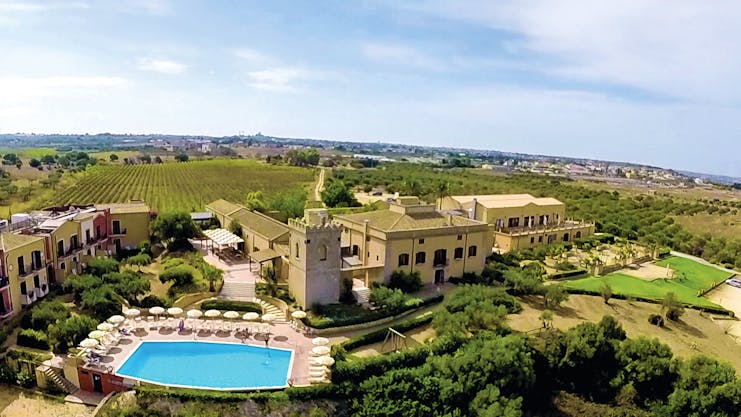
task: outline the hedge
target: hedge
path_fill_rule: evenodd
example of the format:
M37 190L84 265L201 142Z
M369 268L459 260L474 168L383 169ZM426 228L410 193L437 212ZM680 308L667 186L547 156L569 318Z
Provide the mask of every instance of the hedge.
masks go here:
M288 401L288 395L284 392L280 390L269 390L253 392L240 392L220 391L180 388L167 388L145 384L141 384L135 388L138 397L145 399L147 398L157 400L164 398L174 398L187 401L220 402L242 402L252 400L258 402L265 402L273 400L284 401Z
M386 336L389 330L385 328L379 330L351 338L343 342L339 345L347 351L350 351L358 348L358 347L382 341ZM424 316L404 321L393 326L393 329L402 333L421 326L431 323L433 316L432 314L425 314Z
M19 332L17 339L17 345L22 346L44 350L49 350L50 348L49 342L46 334L40 331L32 329L24 329Z
M548 274L548 279L560 279L577 276L587 274L587 271L583 269L576 269L572 270L560 272L559 272L549 275Z
M733 317L736 316L734 312L721 307L700 306L683 303L683 307L705 312ZM663 301L656 299L638 296L629 296L621 294L612 294L612 298L617 299L632 300L657 304L659 304ZM566 288L567 292L571 294L596 295L602 295L597 291L591 291L580 289Z
M434 297L422 300L420 303L405 305L402 308L390 311L381 309L370 312L367 315L357 316L338 317L331 320L324 318L317 318L307 317L301 320L306 325L318 329L324 329L328 328L349 326L354 325L371 322L398 315L403 313L409 311L438 303L442 301L444 297L442 294Z
M228 310L244 312L254 312L262 314L262 307L258 304L253 302L241 301L219 300L206 300L201 304L201 308L205 310L211 309L220 310Z

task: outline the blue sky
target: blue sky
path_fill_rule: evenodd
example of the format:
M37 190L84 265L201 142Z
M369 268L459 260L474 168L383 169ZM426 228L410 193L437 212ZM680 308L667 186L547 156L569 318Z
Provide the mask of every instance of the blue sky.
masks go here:
M741 5L732 1L656 1L586 2L582 0L540 1L392 1L200 1L180 0L60 1L0 0L0 132L75 133L168 133L225 135L260 132L277 136L376 141L475 148L629 161L741 177Z

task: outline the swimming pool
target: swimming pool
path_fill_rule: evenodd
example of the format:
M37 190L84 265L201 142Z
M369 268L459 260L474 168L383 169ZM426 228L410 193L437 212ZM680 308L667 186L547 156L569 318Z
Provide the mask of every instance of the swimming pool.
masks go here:
M115 374L123 377L167 386L227 390L238 390L286 387L292 362L293 352L289 350L228 343L189 341L143 341L118 369Z

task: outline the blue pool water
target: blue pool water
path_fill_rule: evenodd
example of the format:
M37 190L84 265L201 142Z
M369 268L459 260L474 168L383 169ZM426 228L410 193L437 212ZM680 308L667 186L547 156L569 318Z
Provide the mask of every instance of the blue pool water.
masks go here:
M227 343L195 342L166 342L144 341L129 357L116 373L121 376L164 385L219 389L248 389L286 386L293 352L286 350Z

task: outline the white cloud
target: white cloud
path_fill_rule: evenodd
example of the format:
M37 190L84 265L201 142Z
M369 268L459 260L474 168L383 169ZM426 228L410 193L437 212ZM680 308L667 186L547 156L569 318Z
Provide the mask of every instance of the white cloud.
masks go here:
M6 103L19 102L39 97L58 96L83 96L126 87L130 84L126 79L118 77L98 76L51 76L47 77L0 77L0 89L3 99Z
M175 75L183 73L187 67L186 65L173 60L165 59L141 58L138 62L137 68L141 70L157 72L162 74L171 75Z
M273 68L255 71L251 71L247 73L248 83L249 86L255 89L276 92L288 92L293 93L302 91L301 84L310 81L326 80L329 76L329 73L298 67L276 67Z
M365 42L361 46L361 52L367 58L378 63L411 66L436 71L441 71L447 69L447 65L440 61L410 46L394 43Z
M455 3L438 0L402 6L444 18L462 20L513 33L519 37L519 47L528 52L535 52L553 58L551 65L542 67L544 71L556 76L591 82L606 82L666 95L700 101L741 102L741 86L737 81L741 75L741 46L737 41L741 36L741 3L728 0L705 2L690 0L674 0L671 4L658 0L628 0L617 2L585 2L581 0L541 1L534 0L502 1L473 0Z
M277 60L270 56L258 50L252 48L244 47L232 49L231 53L242 61L250 65L261 65L272 64L276 62Z

